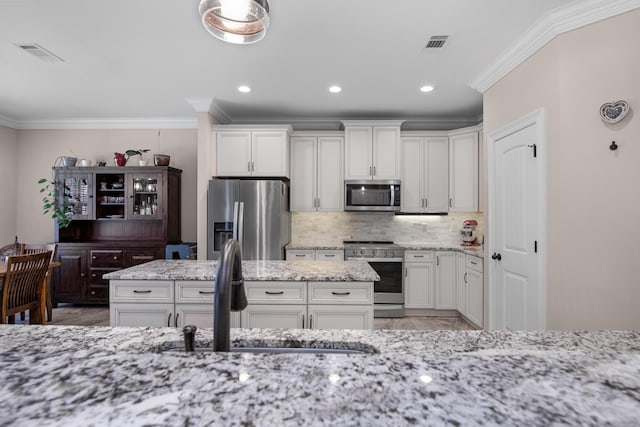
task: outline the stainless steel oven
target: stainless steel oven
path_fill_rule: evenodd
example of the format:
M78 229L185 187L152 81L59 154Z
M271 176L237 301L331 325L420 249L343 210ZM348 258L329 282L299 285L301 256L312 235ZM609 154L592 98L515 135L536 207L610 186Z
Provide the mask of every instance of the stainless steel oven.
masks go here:
M403 269L404 248L389 241L345 241L345 260L366 260L381 278L374 283L374 317L404 317L404 296L402 275Z

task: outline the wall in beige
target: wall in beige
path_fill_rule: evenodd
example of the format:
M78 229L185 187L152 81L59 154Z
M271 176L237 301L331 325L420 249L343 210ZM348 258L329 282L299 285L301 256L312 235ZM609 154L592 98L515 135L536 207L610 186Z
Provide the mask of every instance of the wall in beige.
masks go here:
M53 240L53 224L50 218L42 214L40 188L37 183L38 179L51 177L51 168L58 156L66 155L93 160L106 160L108 165L113 165L113 152L122 152L128 149L151 149L150 153L145 154L146 159L152 161L152 152L171 155L171 166L182 169L182 240L195 242L196 238L197 129L162 129L158 135L158 130L17 130L17 171L15 180L10 181L17 189L17 230L20 240L34 242Z
M0 210L0 246L13 242L17 229L17 208L16 210L17 198L16 175L18 170L17 163L18 154L17 139L17 131L0 125L0 184L0 202L2 206Z
M640 166L640 119L632 110L640 110L640 56L637 45L640 35L640 9L559 36L484 93L484 121L485 137L519 117L541 107L547 111L547 260L547 328L552 329L637 329L640 325L640 311L637 306L640 296L640 287L635 264L640 257L640 247L635 225L640 215ZM603 103L623 99L630 103L632 111L622 122L612 125L603 123L599 116L599 108ZM611 152L608 147L613 139L621 148Z

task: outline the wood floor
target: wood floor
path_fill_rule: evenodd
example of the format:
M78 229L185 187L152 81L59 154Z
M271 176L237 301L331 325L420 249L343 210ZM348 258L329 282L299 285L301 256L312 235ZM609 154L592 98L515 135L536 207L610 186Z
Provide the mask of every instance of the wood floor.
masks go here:
M459 317L421 317L413 316L402 318L378 318L374 319L374 329L407 330L471 330L475 328ZM88 306L65 304L59 304L58 308L53 309L53 320L47 324L60 325L101 326L109 326L109 309L105 306ZM19 316L17 316L16 323L28 323L28 318L24 321L19 320Z

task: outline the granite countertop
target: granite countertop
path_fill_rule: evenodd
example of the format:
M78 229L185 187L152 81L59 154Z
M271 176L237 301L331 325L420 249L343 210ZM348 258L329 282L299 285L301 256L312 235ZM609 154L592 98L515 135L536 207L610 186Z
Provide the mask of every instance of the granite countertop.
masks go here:
M454 250L483 258L483 246L462 246L461 244L441 241L395 241L393 242L403 247L408 250ZM344 249L344 243L340 241L295 241L287 244L286 249L291 250L319 250L328 249L339 250Z
M380 279L374 269L365 261L242 261L243 278L247 281L321 281L372 282ZM214 280L217 261L175 260L155 260L150 262L103 275L103 278L110 280Z
M182 338L175 328L128 328L1 325L0 330L0 386L5 397L0 408L2 425L253 425L257 426L340 425L519 425L536 426L559 425L636 425L640 416L640 332L581 332L387 331L231 329L232 345L274 345L277 340L284 340L288 346L323 346L344 347L350 343L377 348L377 353L359 355L210 353L159 352ZM204 345L212 340L210 328L197 332L197 341Z

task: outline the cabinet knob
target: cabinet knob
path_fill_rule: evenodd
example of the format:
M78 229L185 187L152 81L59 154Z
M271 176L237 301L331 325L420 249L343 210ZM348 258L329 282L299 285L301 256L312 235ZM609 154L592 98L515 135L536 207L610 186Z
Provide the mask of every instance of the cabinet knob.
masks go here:
M92 276L94 278L98 277L97 276L97 274L93 273Z
M86 274L85 273L81 273L80 276L81 277L86 277Z
M117 256L113 256L114 261L115 260L118 260L120 258Z
M93 261L94 260L98 258L94 255L95 256L92 256Z
M97 293L95 291L91 291L91 295L95 295Z

